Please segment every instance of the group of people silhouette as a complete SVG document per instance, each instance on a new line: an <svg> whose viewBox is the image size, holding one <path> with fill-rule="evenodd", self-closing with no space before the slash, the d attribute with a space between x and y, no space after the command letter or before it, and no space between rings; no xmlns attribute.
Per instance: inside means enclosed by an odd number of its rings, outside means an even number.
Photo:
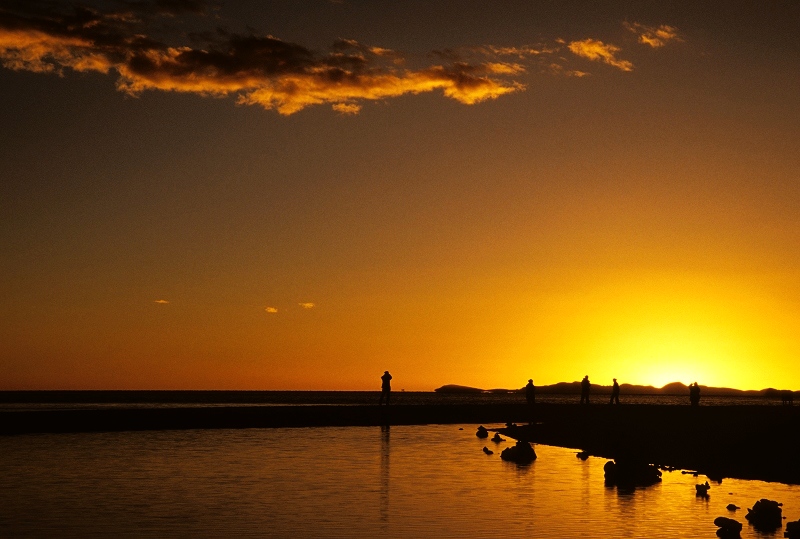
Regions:
<svg viewBox="0 0 800 539"><path fill-rule="evenodd" d="M391 382L392 377L387 369L381 377L381 393L379 402L379 406L383 405L384 399L387 406L389 405L391 392ZM581 380L581 390L580 405L588 405L590 401L591 384L587 375ZM700 386L695 382L689 385L690 404L698 407L700 399ZM529 379L524 389L527 403L532 406L535 404L535 386L532 379ZM612 389L609 404L614 405L620 405L620 387L616 378L613 378Z"/></svg>
<svg viewBox="0 0 800 539"><path fill-rule="evenodd" d="M588 405L590 401L591 383L587 374L582 380L580 384L581 388L580 405ZM613 378L613 382L610 397L609 404L614 405L620 405L620 386L616 378ZM695 382L689 385L690 400L691 406L698 406L700 399L700 386ZM529 379L525 389L526 400L529 405L535 404L535 387L532 379Z"/></svg>

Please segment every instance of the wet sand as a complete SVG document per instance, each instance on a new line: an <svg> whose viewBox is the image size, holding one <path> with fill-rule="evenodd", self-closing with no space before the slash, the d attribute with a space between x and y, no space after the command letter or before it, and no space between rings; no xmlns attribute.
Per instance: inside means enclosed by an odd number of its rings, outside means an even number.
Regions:
<svg viewBox="0 0 800 539"><path fill-rule="evenodd" d="M591 405L537 404L532 413L526 405L504 404L500 405L403 405L386 407L337 405L128 408L16 411L0 411L0 434L87 432L143 430L336 426L357 426L439 424L484 424L513 422L522 425L511 429L500 429L502 434L517 439L584 450L592 455L610 458L635 458L650 463L698 471L714 478L730 477L776 481L800 484L800 444L797 440L800 429L800 408L775 406L712 406L704 407L644 405Z"/></svg>

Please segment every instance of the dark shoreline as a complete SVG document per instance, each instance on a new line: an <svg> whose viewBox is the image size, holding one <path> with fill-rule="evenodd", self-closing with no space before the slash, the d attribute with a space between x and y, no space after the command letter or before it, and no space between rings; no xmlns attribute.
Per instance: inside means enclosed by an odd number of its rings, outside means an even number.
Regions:
<svg viewBox="0 0 800 539"><path fill-rule="evenodd" d="M0 411L0 435L158 430L265 428L446 424L519 423L520 427L500 429L503 434L516 439L583 450L592 455L610 458L633 458L655 464L699 471L713 478L732 477L800 484L800 453L794 438L800 430L800 408L767 406L724 406L608 405L546 404L537 404L533 412L524 404L403 405L384 407L367 405L233 406L148 408L121 407L90 409Z"/></svg>

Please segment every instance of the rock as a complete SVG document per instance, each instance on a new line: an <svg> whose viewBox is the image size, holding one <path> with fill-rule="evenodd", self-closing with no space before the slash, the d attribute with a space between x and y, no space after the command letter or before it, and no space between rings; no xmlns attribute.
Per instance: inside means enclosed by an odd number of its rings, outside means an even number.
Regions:
<svg viewBox="0 0 800 539"><path fill-rule="evenodd" d="M782 526L781 503L766 499L761 499L754 504L753 508L748 509L748 514L744 517L759 531L767 533L773 532Z"/></svg>
<svg viewBox="0 0 800 539"><path fill-rule="evenodd" d="M711 488L707 480L704 484L701 484L695 485L696 490L696 494L697 496L706 497L708 496L708 490Z"/></svg>
<svg viewBox="0 0 800 539"><path fill-rule="evenodd" d="M499 443L505 441L498 433L495 433L491 440L492 441L496 443Z"/></svg>
<svg viewBox="0 0 800 539"><path fill-rule="evenodd" d="M739 509L741 507L736 506L735 504L731 503L726 506L726 509L730 511L735 511Z"/></svg>
<svg viewBox="0 0 800 539"><path fill-rule="evenodd" d="M785 529L784 536L791 539L800 539L800 520L796 520L798 521L787 522Z"/></svg>
<svg viewBox="0 0 800 539"><path fill-rule="evenodd" d="M477 429L476 436L479 438L488 438L489 435L487 429L481 425Z"/></svg>
<svg viewBox="0 0 800 539"><path fill-rule="evenodd" d="M576 457L584 461L588 459L589 455L590 454L586 451L581 451L576 454Z"/></svg>
<svg viewBox="0 0 800 539"><path fill-rule="evenodd" d="M605 479L606 486L615 486L627 488L650 486L661 481L661 472L656 467L652 465L631 460L622 460L618 461L609 461L604 465Z"/></svg>
<svg viewBox="0 0 800 539"><path fill-rule="evenodd" d="M520 464L529 464L538 457L529 442L517 441L515 445L507 448L502 451L500 456L502 460L513 462Z"/></svg>
<svg viewBox="0 0 800 539"><path fill-rule="evenodd" d="M485 445L482 449L485 454L490 455L494 454L494 452L486 447Z"/></svg>
<svg viewBox="0 0 800 539"><path fill-rule="evenodd" d="M719 528L716 533L720 538L727 539L731 539L740 537L740 533L742 529L742 524L737 521L736 520L721 516L714 519L714 524Z"/></svg>

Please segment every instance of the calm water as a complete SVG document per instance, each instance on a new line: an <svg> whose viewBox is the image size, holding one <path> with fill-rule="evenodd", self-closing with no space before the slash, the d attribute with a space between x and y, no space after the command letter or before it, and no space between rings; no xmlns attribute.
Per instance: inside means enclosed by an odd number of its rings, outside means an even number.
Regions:
<svg viewBox="0 0 800 539"><path fill-rule="evenodd" d="M694 485L706 478L666 472L662 484L625 494L603 485L603 459L577 460L574 450L538 445L536 449L539 459L525 468L499 460L499 452L508 442L497 445L474 436L475 426L418 426L275 429L143 432L11 436L0 438L0 537L389 537L393 538L494 536L536 538L592 537L671 538L715 537L714 517L731 515L745 525L742 537L760 537L745 522L745 509L764 496L784 503L784 515L793 520L800 518L800 486L726 479L721 485L713 484L708 501L696 498ZM743 508L734 514L724 508L730 502ZM496 451L491 457L480 451L485 444Z"/></svg>

